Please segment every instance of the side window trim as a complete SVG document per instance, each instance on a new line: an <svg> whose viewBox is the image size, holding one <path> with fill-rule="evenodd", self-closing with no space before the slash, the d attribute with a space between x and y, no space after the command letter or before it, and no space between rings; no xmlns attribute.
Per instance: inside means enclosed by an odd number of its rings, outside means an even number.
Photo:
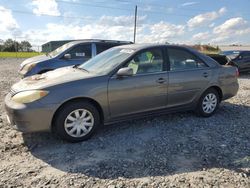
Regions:
<svg viewBox="0 0 250 188"><path fill-rule="evenodd" d="M170 63L168 51L168 47L164 47L164 53L165 63L166 65L165 66L167 71L170 71Z"/></svg>
<svg viewBox="0 0 250 188"><path fill-rule="evenodd" d="M91 58L92 58L97 55L97 47L96 43L91 43Z"/></svg>

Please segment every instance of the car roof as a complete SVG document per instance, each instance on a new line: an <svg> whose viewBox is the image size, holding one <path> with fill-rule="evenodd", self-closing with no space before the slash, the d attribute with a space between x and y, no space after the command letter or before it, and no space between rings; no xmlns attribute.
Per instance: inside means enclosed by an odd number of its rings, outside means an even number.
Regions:
<svg viewBox="0 0 250 188"><path fill-rule="evenodd" d="M72 44L88 43L104 43L111 44L109 43L116 44L132 44L132 42L130 41L123 41L113 40L109 40L93 39L81 39L83 40L79 40L68 42Z"/></svg>
<svg viewBox="0 0 250 188"><path fill-rule="evenodd" d="M115 47L116 48L122 48L136 50L136 51L141 50L148 48L155 47L174 47L183 48L191 50L192 50L194 49L188 46L183 45L179 45L163 44L151 44L145 43L143 44L133 44L123 45Z"/></svg>

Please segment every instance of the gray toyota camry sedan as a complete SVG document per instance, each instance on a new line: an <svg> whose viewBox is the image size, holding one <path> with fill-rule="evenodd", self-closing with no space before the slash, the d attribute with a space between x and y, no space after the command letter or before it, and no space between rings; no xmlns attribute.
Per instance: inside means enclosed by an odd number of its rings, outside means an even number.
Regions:
<svg viewBox="0 0 250 188"><path fill-rule="evenodd" d="M169 45L135 45L130 45L114 47L100 54L81 65L77 66L62 68L46 73L25 78L12 86L10 93L6 96L5 101L8 122L17 129L23 132L51 131L56 133L63 139L73 142L83 141L89 138L102 125L139 117L179 111L193 110L200 116L208 117L215 113L221 101L234 96L238 90L238 82L237 80L238 72L237 68L229 66L222 66L209 57L202 54L188 47Z"/></svg>

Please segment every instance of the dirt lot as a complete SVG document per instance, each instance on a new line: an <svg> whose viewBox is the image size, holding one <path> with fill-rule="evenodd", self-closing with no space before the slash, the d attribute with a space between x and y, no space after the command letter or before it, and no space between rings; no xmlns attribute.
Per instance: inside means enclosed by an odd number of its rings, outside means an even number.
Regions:
<svg viewBox="0 0 250 188"><path fill-rule="evenodd" d="M30 134L22 134L12 129L6 122L3 101L5 96L14 82L20 79L17 74L18 67L22 59L10 59L6 60L0 59L0 95L1 99L0 110L0 187L12 186L17 187L93 187L183 187L250 187L250 78L250 74L243 75L239 78L240 90L237 96L222 103L218 112L211 118L198 118L191 112L174 114L128 122L104 127L89 141L76 144L67 143L55 138L50 133Z"/></svg>

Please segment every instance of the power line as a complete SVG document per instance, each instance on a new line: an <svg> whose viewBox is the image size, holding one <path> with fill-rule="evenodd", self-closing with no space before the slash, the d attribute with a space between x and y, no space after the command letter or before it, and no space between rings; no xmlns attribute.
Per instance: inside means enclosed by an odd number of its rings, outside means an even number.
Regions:
<svg viewBox="0 0 250 188"><path fill-rule="evenodd" d="M6 12L10 10L11 11L15 13L23 14L43 16L55 17L62 18L67 18L78 19L93 20L97 20L94 18L87 17L71 16L55 15L42 13L38 14L32 13L34 12L25 11L10 9L6 10L0 10L0 12Z"/></svg>
<svg viewBox="0 0 250 188"><path fill-rule="evenodd" d="M69 4L72 5L87 6L101 8L113 9L127 11L132 11L132 9L121 8L109 6L97 5L87 3L73 2L66 1L60 0L56 0L56 2L61 3Z"/></svg>
<svg viewBox="0 0 250 188"><path fill-rule="evenodd" d="M54 15L50 14L42 13L36 14L32 12L19 10L12 9L9 9L5 10L0 10L0 12L7 12L9 10L15 13L25 14L39 16L46 16L53 17L66 18L79 19L92 20L96 20L96 18L85 17L73 16ZM139 10L143 12L148 12L150 14L167 15L176 16L185 17L190 16L194 16L192 15L185 14L181 14L169 13L163 12L157 11L159 12L154 11L140 10L139 6L138 8Z"/></svg>
<svg viewBox="0 0 250 188"><path fill-rule="evenodd" d="M133 8L129 9L123 8L113 7L109 6L97 5L87 3L77 2L72 2L61 0L56 0L56 2L61 3L69 4L71 5L86 6L100 8L104 8L117 10L132 11L133 11ZM55 15L43 13L39 14L36 14L32 12L24 11L20 10L8 9L16 13L26 14L44 16L58 17L63 18L78 19L91 20L89 21L96 20L95 18L83 17L75 16L71 16ZM142 7L138 7L138 10L141 12L147 12L148 14L167 15L179 17L189 17L187 16L193 17L195 13L191 14L179 14L166 12L160 11L147 10L143 10ZM160 7L166 6L162 4L153 4L152 6L158 7L162 6ZM151 7L151 4L146 4L146 5L150 5ZM194 9L192 10L197 10L198 12L198 9ZM144 5L145 4L139 3L142 5ZM129 2L127 2L131 4L133 3ZM4 10L0 10L1 11L6 11ZM116 1L118 0L114 0ZM201 11L200 9L199 11ZM191 9L190 10L191 12Z"/></svg>
<svg viewBox="0 0 250 188"><path fill-rule="evenodd" d="M156 8L160 7L161 8L165 8L163 7L167 8L168 6L167 4L153 3L155 4L140 2L142 1L136 1L137 6L138 5L142 5L144 7L148 6L152 7L156 7ZM205 12L213 12L216 10L206 9L199 9L201 8L197 9L193 8L179 7L172 7L172 8L186 11L190 11ZM250 13L249 12L245 12L239 11L241 12L234 12L232 13L239 13L243 14L242 13L246 15L250 15ZM126 3L133 5L136 5L131 2L126 1ZM123 1L118 0L114 0L114 1L122 3L121 2ZM233 12L231 11L229 12L231 13ZM150 11L149 9L148 11Z"/></svg>

